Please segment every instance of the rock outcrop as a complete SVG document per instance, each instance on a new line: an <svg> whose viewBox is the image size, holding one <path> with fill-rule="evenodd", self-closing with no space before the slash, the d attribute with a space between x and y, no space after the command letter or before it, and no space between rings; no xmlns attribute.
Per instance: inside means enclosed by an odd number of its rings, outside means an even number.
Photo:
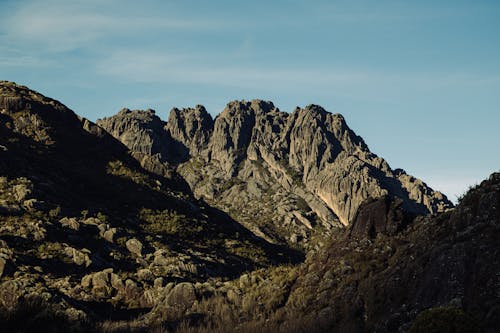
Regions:
<svg viewBox="0 0 500 333"><path fill-rule="evenodd" d="M213 119L203 106L198 105L194 108L187 108L180 110L176 108L172 109L167 123L165 128L172 138L180 144L176 147L182 151L187 151L191 156L195 156L202 152L207 147L213 128Z"/></svg>
<svg viewBox="0 0 500 333"><path fill-rule="evenodd" d="M386 196L384 196L377 199L367 199L359 208L352 224L349 229L349 236L361 238L375 238L377 234L381 233L387 235L393 235L400 231L410 223L414 216L406 212L402 207L403 201L399 198L393 198Z"/></svg>
<svg viewBox="0 0 500 333"><path fill-rule="evenodd" d="M169 138L162 130L165 124L155 113L155 111L150 109L144 111L138 110L131 110L124 108L115 117L102 119L98 124L105 128L112 135L118 139L132 151L150 155L158 155L162 161L166 161L169 150Z"/></svg>

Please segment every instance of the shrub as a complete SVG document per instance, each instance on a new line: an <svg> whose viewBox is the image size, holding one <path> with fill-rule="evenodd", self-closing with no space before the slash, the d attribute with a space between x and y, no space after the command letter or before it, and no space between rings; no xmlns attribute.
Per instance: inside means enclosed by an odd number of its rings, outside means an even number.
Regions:
<svg viewBox="0 0 500 333"><path fill-rule="evenodd" d="M90 329L89 325L77 321L73 322L64 314L55 310L41 298L33 297L28 297L18 303L14 309L10 311L1 308L0 315L0 327L3 332L9 332L13 333L18 332L65 332L88 332L95 331Z"/></svg>
<svg viewBox="0 0 500 333"><path fill-rule="evenodd" d="M473 318L460 309L452 307L438 307L425 310L418 315L414 321L408 333L477 333L481 332L479 325L475 322Z"/></svg>
<svg viewBox="0 0 500 333"><path fill-rule="evenodd" d="M139 214L139 218L145 222L143 225L144 230L152 234L169 235L176 235L184 237L194 236L203 231L203 225L198 222L188 218L184 215L179 213L174 210L162 210L160 211L148 209L142 209Z"/></svg>

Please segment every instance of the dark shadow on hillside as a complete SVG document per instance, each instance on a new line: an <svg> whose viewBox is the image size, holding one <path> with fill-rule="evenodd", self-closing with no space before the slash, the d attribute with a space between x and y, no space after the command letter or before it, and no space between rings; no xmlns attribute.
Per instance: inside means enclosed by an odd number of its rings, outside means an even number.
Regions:
<svg viewBox="0 0 500 333"><path fill-rule="evenodd" d="M208 217L208 229L201 238L191 237L184 238L170 237L167 244L185 252L193 248L207 251L199 244L210 238L238 239L249 242L261 248L270 260L270 264L297 263L304 259L304 255L298 251L292 250L284 246L274 245L258 237L229 217L226 213L195 200L190 192L177 193L170 185L169 180L144 170L135 159L130 156L126 147L101 129L96 126L95 131L103 131L100 135L83 130L81 122L74 114L62 114L45 108L39 112L54 129L52 134L55 144L47 145L37 142L30 137L16 133L6 126L10 117L0 114L0 140L7 150L0 152L0 174L9 178L26 177L34 183L35 196L51 204L50 208L60 205L64 216L79 216L81 211L88 210L91 215L101 211L110 217L109 225L123 227L135 231L139 240L144 241L145 236L141 229L140 221L136 218L142 208L158 210L170 209L195 219L201 218L200 206L203 206ZM264 266L253 260L228 253L222 246L214 249L228 260L227 264L218 264L211 268L214 273L234 277L246 271ZM71 246L80 249L87 246L92 251L110 247L117 247L100 240L73 232L56 228L48 231L48 239L57 241L62 239ZM111 161L120 161L127 169L144 176L147 181L143 184L128 177L109 174L108 169ZM152 189L150 182L161 182L160 189ZM105 267L97 265L96 269Z"/></svg>

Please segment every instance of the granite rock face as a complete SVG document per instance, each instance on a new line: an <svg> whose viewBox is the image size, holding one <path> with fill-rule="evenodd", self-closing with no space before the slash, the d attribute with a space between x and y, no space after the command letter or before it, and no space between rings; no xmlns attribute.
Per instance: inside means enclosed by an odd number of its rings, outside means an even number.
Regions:
<svg viewBox="0 0 500 333"><path fill-rule="evenodd" d="M162 155L186 181L195 195L227 212L257 235L276 242L292 242L309 239L318 225L327 230L352 223L361 204L370 198L393 197L399 198L403 209L412 214L432 214L444 211L452 207L452 203L442 194L431 189L422 181L407 174L401 169L392 169L385 160L372 153L364 141L350 129L342 115L330 113L318 105L310 105L303 108L297 108L291 113L282 112L270 102L259 100L230 102L214 121L202 106L184 109L172 109L167 125L154 127L155 134L143 139L147 146L162 146ZM139 119L143 111L132 111L138 115L123 117L123 112L97 123L134 151L146 152L154 150L129 142L142 142L142 133L127 125L128 118Z"/></svg>
<svg viewBox="0 0 500 333"><path fill-rule="evenodd" d="M403 201L399 198L391 198L387 196L384 196L377 199L368 198L359 208L355 218L349 229L349 236L361 238L375 238L377 234L381 233L387 235L393 235L400 231L410 223L414 217L406 212L402 207Z"/></svg>
<svg viewBox="0 0 500 333"><path fill-rule="evenodd" d="M170 139L163 130L164 122L156 115L154 110L149 109L144 111L140 110L131 110L124 107L115 117L101 119L97 124L106 129L112 135L123 143L132 151L150 155L158 155L161 161L166 161L169 150Z"/></svg>
<svg viewBox="0 0 500 333"><path fill-rule="evenodd" d="M198 105L194 108L187 108L180 110L176 108L172 109L167 123L165 128L172 138L180 144L180 149L184 146L184 150L188 150L189 154L194 156L198 154L206 148L213 129L213 119L203 106Z"/></svg>

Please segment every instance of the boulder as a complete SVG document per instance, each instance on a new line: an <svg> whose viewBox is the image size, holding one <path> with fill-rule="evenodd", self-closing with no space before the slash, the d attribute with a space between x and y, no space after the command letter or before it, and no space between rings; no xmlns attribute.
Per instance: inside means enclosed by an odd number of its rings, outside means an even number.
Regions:
<svg viewBox="0 0 500 333"><path fill-rule="evenodd" d="M81 286L84 288L91 288L92 292L95 296L102 297L109 297L113 293L113 289L119 289L114 287L119 285L116 274L114 274L112 268L107 268L107 269L86 275L81 280Z"/></svg>
<svg viewBox="0 0 500 333"><path fill-rule="evenodd" d="M92 274L88 274L83 277L82 276L81 283L80 283L83 288L90 288L92 285L92 279L93 275Z"/></svg>
<svg viewBox="0 0 500 333"><path fill-rule="evenodd" d="M349 236L361 238L373 238L379 233L388 235L392 235L401 230L409 224L414 216L403 208L403 201L398 198L392 198L388 196L384 196L375 200L371 198L365 201L360 207L348 232Z"/></svg>
<svg viewBox="0 0 500 333"><path fill-rule="evenodd" d="M0 214L5 214L14 215L18 214L22 212L20 205L14 203L10 203L6 200L0 200Z"/></svg>
<svg viewBox="0 0 500 333"><path fill-rule="evenodd" d="M154 280L154 287L157 288L162 288L164 284L164 280L163 277L159 277Z"/></svg>
<svg viewBox="0 0 500 333"><path fill-rule="evenodd" d="M183 282L174 286L172 290L168 294L166 298L166 303L171 306L176 307L184 311L190 307L191 307L193 303L197 300L196 290L193 284L188 282Z"/></svg>
<svg viewBox="0 0 500 333"><path fill-rule="evenodd" d="M12 189L13 189L13 195L17 202L22 202L30 195L32 191L30 187L27 186L29 185L23 184L17 184L19 185L14 185Z"/></svg>
<svg viewBox="0 0 500 333"><path fill-rule="evenodd" d="M98 225L102 223L98 218L92 217L88 217L90 218L83 219L81 222L86 225L98 226Z"/></svg>
<svg viewBox="0 0 500 333"><path fill-rule="evenodd" d="M0 279L3 275L4 271L7 264L7 260L5 258L1 258L0 256Z"/></svg>
<svg viewBox="0 0 500 333"><path fill-rule="evenodd" d="M118 291L123 290L124 286L124 284L122 280L117 274L113 273L111 273L110 278L110 282L112 287Z"/></svg>
<svg viewBox="0 0 500 333"><path fill-rule="evenodd" d="M83 248L85 249L80 250L70 247L65 247L65 252L68 257L72 258L72 260L76 265L80 266L85 265L83 266L88 267L91 265L92 261L89 256L90 252L90 250Z"/></svg>
<svg viewBox="0 0 500 333"><path fill-rule="evenodd" d="M117 228L111 228L107 230L103 233L103 238L107 241L111 243L113 243L116 235L117 233Z"/></svg>
<svg viewBox="0 0 500 333"><path fill-rule="evenodd" d="M60 224L64 227L78 231L80 227L80 223L74 218L73 218L64 217L59 220Z"/></svg>
<svg viewBox="0 0 500 333"><path fill-rule="evenodd" d="M106 297L111 296L112 288L110 282L110 278L113 271L112 267L93 274L92 279L92 292L96 295L102 297Z"/></svg>
<svg viewBox="0 0 500 333"><path fill-rule="evenodd" d="M138 280L141 281L148 281L152 282L154 279L155 278L151 270L147 269L140 269L137 273Z"/></svg>
<svg viewBox="0 0 500 333"><path fill-rule="evenodd" d="M139 257L142 257L143 244L138 240L135 238L133 238L126 241L126 248L133 254Z"/></svg>
<svg viewBox="0 0 500 333"><path fill-rule="evenodd" d="M38 200L33 198L33 199L24 200L22 204L23 208L24 208L29 211L34 211L45 210L47 206L46 205L43 201L38 201Z"/></svg>

